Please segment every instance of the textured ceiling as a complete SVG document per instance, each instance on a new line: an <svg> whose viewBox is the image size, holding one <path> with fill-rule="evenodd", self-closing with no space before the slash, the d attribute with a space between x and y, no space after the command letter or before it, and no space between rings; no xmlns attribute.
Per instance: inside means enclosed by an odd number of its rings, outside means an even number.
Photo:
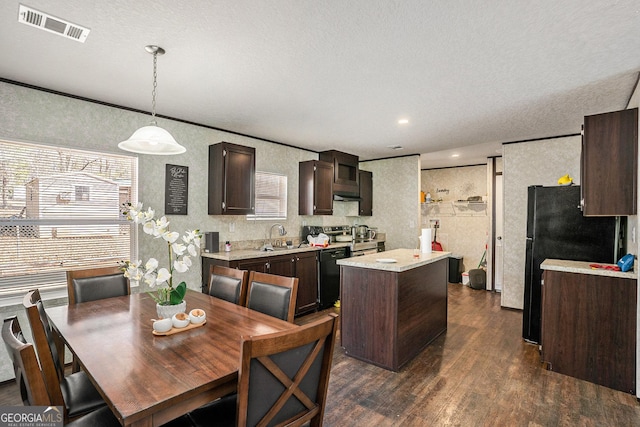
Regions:
<svg viewBox="0 0 640 427"><path fill-rule="evenodd" d="M0 6L0 77L113 104L150 111L152 58L143 48L149 43L165 47L167 54L158 58L158 114L313 150L337 149L361 156L362 160L420 153L423 168L477 163L496 155L501 143L577 133L585 115L626 108L640 70L640 2L636 0L446 1L402 0L232 0L221 1L127 0L94 1L78 0L30 0L26 5L91 29L87 42L83 44L18 23L18 1L4 0ZM405 126L396 122L402 117L410 120ZM122 129L124 140L134 129Z"/></svg>

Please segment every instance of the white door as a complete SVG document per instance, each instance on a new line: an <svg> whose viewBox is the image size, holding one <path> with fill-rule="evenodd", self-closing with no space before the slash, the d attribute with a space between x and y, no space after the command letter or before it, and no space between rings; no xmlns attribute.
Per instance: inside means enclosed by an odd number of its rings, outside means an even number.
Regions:
<svg viewBox="0 0 640 427"><path fill-rule="evenodd" d="M496 239L495 244L495 252L494 287L495 291L501 292L503 280L503 200L503 175L495 175L495 190L494 194L495 200L495 222L494 226Z"/></svg>

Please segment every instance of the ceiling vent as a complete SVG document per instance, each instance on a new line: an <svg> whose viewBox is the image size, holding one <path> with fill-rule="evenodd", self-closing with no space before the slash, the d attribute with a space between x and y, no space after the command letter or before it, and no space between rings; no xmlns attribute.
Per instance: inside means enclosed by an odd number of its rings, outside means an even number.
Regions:
<svg viewBox="0 0 640 427"><path fill-rule="evenodd" d="M19 4L19 12L18 21L25 24L36 27L41 29L79 42L84 43L89 34L90 29L78 25L39 11L29 7Z"/></svg>

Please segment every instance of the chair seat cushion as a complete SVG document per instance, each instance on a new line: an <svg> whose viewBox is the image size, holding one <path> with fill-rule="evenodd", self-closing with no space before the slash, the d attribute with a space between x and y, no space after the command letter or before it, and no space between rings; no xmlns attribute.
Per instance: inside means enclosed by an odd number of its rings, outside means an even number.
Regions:
<svg viewBox="0 0 640 427"><path fill-rule="evenodd" d="M106 405L105 401L91 382L85 372L81 371L67 376L61 381L60 385L63 397L68 413L71 418L93 411L101 407Z"/></svg>
<svg viewBox="0 0 640 427"><path fill-rule="evenodd" d="M110 409L105 406L67 424L67 427L121 427L121 425Z"/></svg>
<svg viewBox="0 0 640 427"><path fill-rule="evenodd" d="M237 394L233 393L203 406L189 413L189 416L194 426L195 427L226 426L236 426L236 414Z"/></svg>

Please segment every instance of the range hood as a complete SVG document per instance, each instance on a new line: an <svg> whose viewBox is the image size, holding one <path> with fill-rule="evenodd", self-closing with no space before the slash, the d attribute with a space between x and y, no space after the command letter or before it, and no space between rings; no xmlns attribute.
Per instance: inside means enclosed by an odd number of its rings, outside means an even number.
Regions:
<svg viewBox="0 0 640 427"><path fill-rule="evenodd" d="M333 196L333 200L336 201L343 201L347 202L356 201L358 202L362 200L361 197L357 196L353 196L345 195L334 194Z"/></svg>

